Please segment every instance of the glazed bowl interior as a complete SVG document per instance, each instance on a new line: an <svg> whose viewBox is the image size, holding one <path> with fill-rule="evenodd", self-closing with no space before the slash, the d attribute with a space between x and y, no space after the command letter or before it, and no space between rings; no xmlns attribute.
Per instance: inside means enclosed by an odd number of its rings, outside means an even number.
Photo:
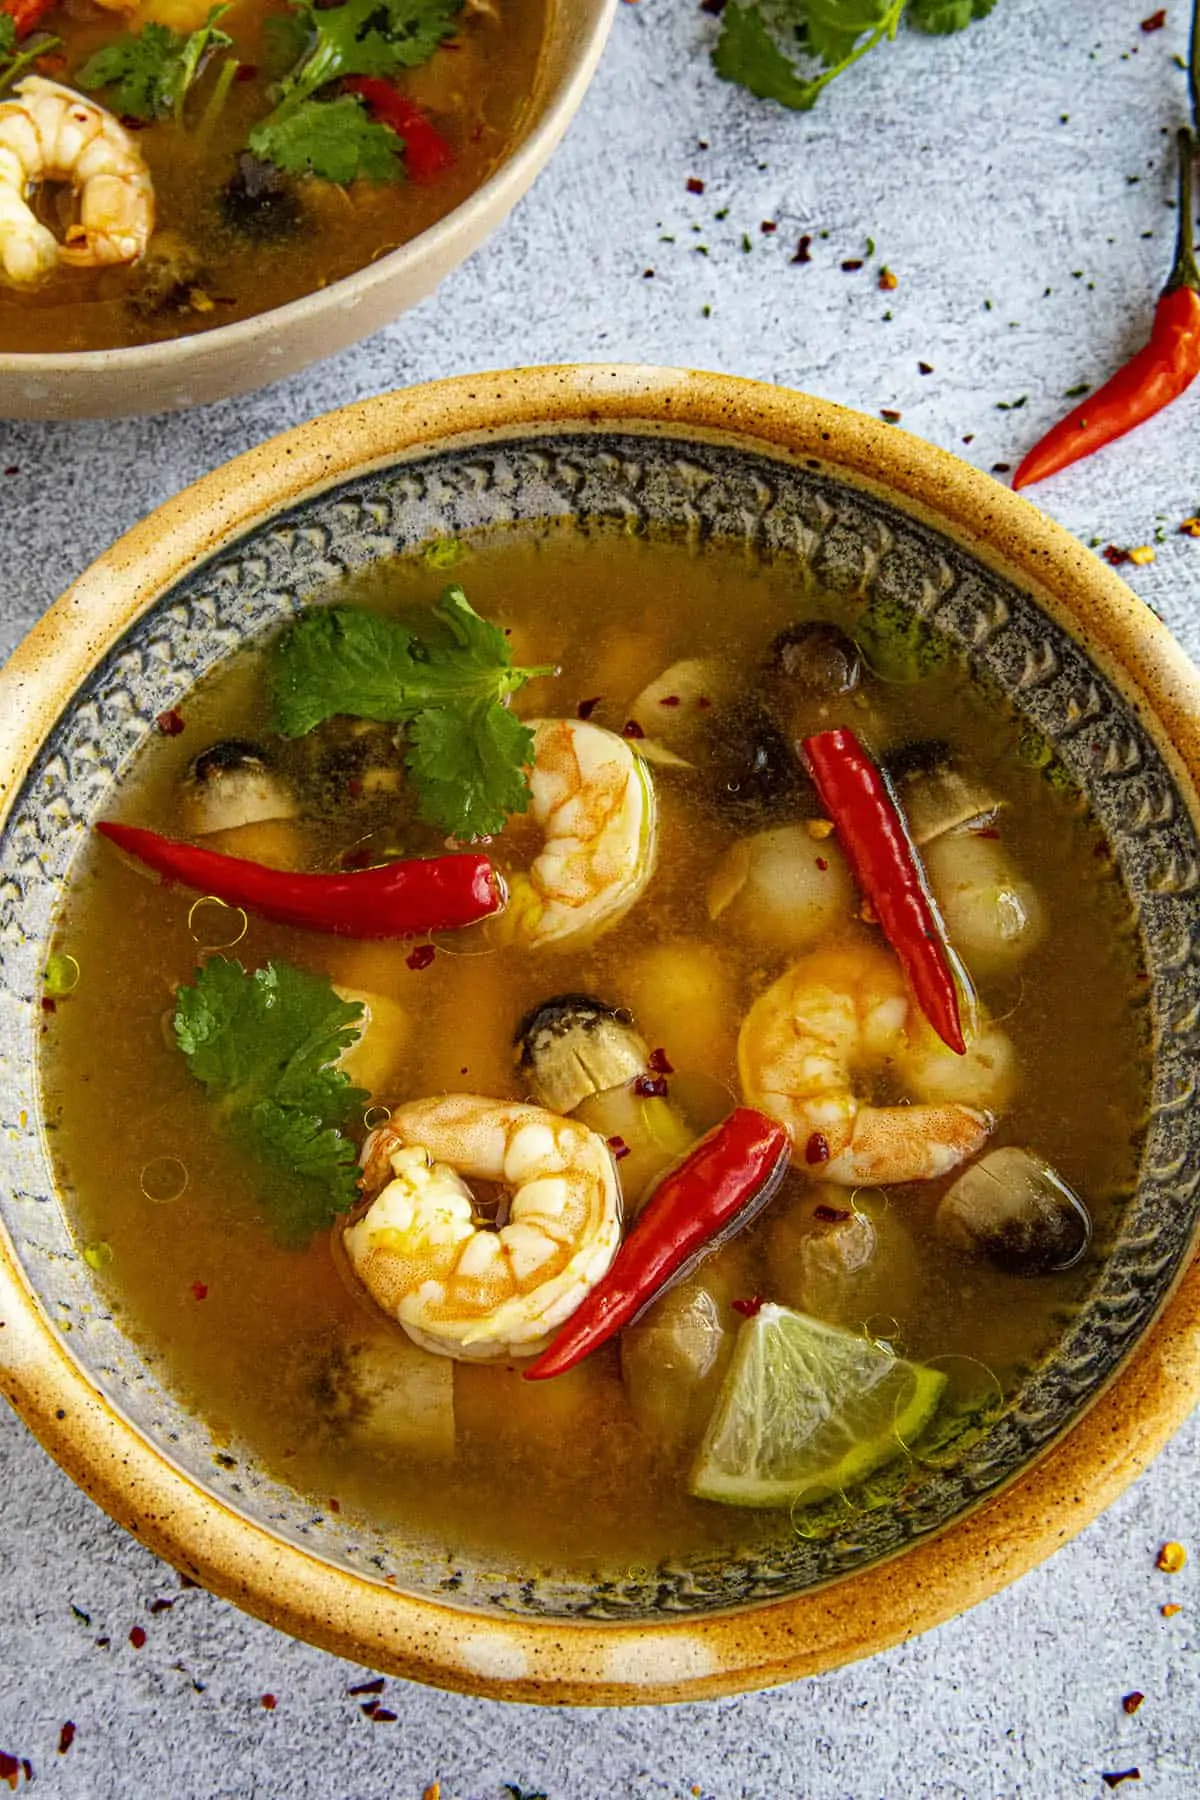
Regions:
<svg viewBox="0 0 1200 1800"><path fill-rule="evenodd" d="M285 305L226 326L173 339L120 349L46 353L0 352L0 419L110 417L186 409L265 386L363 339L430 294L449 273L496 230L545 165L578 108L600 58L618 0L551 0L532 90L504 159L476 191L427 230L352 274Z"/></svg>
<svg viewBox="0 0 1200 1800"><path fill-rule="evenodd" d="M1200 1224L1200 1110L1194 1105L1200 1001L1195 677L1164 633L1111 574L1027 506L942 454L819 402L718 378L618 369L484 376L370 402L314 424L208 478L126 538L70 591L11 663L0 698L6 811L0 861L0 1101L6 1128L0 1213L8 1245L0 1301L13 1325L0 1342L7 1389L55 1454L115 1514L204 1581L300 1634L423 1679L538 1699L664 1698L754 1685L842 1659L942 1617L1043 1555L1132 1477L1187 1410L1200 1384L1200 1294L1183 1280ZM1153 1098L1139 1180L1122 1207L1117 1234L1049 1360L1029 1372L1015 1400L955 1456L930 1459L899 1505L884 1501L825 1534L799 1536L785 1514L775 1535L744 1555L696 1555L600 1578L472 1559L451 1545L407 1542L319 1507L258 1467L247 1447L218 1441L177 1392L158 1356L132 1343L106 1303L58 1198L37 1087L40 976L75 856L161 715L181 706L195 680L349 574L448 534L482 543L495 530L539 525L668 535L692 547L732 541L748 559L796 558L825 589L882 596L930 622L1039 732L1103 825L1139 925L1153 1028ZM916 1583L901 1600L877 1566L902 1551ZM1140 1343L1138 1369L1107 1390Z"/></svg>

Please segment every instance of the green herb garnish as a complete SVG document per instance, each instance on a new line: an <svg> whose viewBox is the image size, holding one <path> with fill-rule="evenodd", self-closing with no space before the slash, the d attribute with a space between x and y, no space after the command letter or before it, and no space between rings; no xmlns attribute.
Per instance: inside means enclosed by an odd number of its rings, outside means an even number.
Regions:
<svg viewBox="0 0 1200 1800"><path fill-rule="evenodd" d="M347 94L327 102L307 100L295 108L278 112L251 132L248 142L251 153L289 174L310 175L344 185L362 176L382 183L401 179L403 142L391 127L371 119L361 102Z"/></svg>
<svg viewBox="0 0 1200 1800"><path fill-rule="evenodd" d="M140 33L122 35L96 52L81 68L76 78L81 87L89 91L110 87L113 108L122 116L149 122L170 115L180 121L186 98L213 52L231 48L234 41L215 23L230 9L226 4L212 7L203 26L189 34L180 34L159 23L148 24Z"/></svg>
<svg viewBox="0 0 1200 1800"><path fill-rule="evenodd" d="M12 86L20 76L41 57L61 47L61 39L44 32L37 32L18 48L16 21L10 14L0 11L0 96Z"/></svg>
<svg viewBox="0 0 1200 1800"><path fill-rule="evenodd" d="M754 0L744 7L731 0L721 15L721 33L712 55L717 73L760 97L772 99L793 110L809 110L830 82L886 39L893 40L903 18L927 33L942 35L955 32L992 12L997 0ZM820 70L807 77L796 67L795 56L810 62Z"/></svg>
<svg viewBox="0 0 1200 1800"><path fill-rule="evenodd" d="M507 814L527 810L532 734L503 703L532 677L555 673L553 665L515 668L503 633L476 615L460 586L448 587L418 632L359 607L314 608L284 635L276 651L274 678L275 726L286 737L300 737L328 718L342 714L405 727L406 764L417 791L421 819L465 840L501 831Z"/></svg>
<svg viewBox="0 0 1200 1800"><path fill-rule="evenodd" d="M357 1199L355 1146L341 1131L370 1098L333 1064L358 1040L363 1005L341 1000L328 981L282 961L249 973L240 963L215 956L197 970L193 983L177 989L174 1031L191 1073L217 1102L225 1126L240 1147L260 1165L260 1200L279 1239L302 1244Z"/></svg>
<svg viewBox="0 0 1200 1800"><path fill-rule="evenodd" d="M323 7L302 0L296 11L299 44L294 65L281 83L277 108L251 132L248 143L253 154L291 173L310 174L341 183L363 176L379 181L397 181L403 176L402 139L387 125L372 119L360 98L345 93L324 102L313 97L331 83L355 76L385 77L428 61L452 32L463 0L345 0L342 5ZM273 48L283 40L277 28Z"/></svg>

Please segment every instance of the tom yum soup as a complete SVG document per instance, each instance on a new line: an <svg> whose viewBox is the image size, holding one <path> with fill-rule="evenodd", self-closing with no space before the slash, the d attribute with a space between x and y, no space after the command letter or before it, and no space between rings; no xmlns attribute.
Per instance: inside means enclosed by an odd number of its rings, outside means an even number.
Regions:
<svg viewBox="0 0 1200 1800"><path fill-rule="evenodd" d="M791 562L752 568L733 550L556 529L495 535L375 568L201 684L144 754L77 867L48 976L44 1074L60 1178L80 1244L124 1321L218 1435L301 1490L419 1541L575 1570L827 1529L849 1510L903 1494L978 1438L1053 1346L1094 1275L1135 1174L1147 1094L1137 938L1103 836L1043 743L975 682L937 637L884 605L823 593Z"/></svg>
<svg viewBox="0 0 1200 1800"><path fill-rule="evenodd" d="M319 7L306 0L64 0L0 0L0 348L12 351L71 351L122 347L208 329L284 304L351 273L414 237L459 204L488 177L511 143L533 85L545 14L542 0L339 0Z"/></svg>

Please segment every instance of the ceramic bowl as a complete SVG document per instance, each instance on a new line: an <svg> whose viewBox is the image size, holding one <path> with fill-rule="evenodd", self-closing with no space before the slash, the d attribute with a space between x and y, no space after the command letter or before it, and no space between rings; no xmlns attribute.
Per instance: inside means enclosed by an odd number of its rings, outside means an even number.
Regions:
<svg viewBox="0 0 1200 1800"><path fill-rule="evenodd" d="M429 295L447 275L497 229L548 161L580 104L603 49L619 0L556 0L550 7L533 90L510 152L488 180L450 213L406 244L355 273L299 300L230 325L176 339L124 349L55 353L7 353L0 347L0 419L55 419L159 413L206 404L267 385L363 339Z"/></svg>
<svg viewBox="0 0 1200 1800"><path fill-rule="evenodd" d="M1200 682L1167 633L1108 569L1026 503L949 456L883 425L798 394L690 372L600 367L487 374L375 399L300 428L210 475L136 527L76 582L29 637L0 679L0 1118L0 1385L54 1456L114 1517L196 1580L284 1629L381 1670L522 1701L605 1703L701 1697L776 1682L863 1655L947 1618L1027 1569L1097 1514L1147 1463L1200 1394L1200 1268L1189 1266L1200 1216L1200 846ZM753 555L784 551L807 562L820 583L895 599L933 621L1045 736L1104 824L1141 928L1153 1025L1154 1099L1139 1179L1122 1212L1118 1236L1052 1358L1028 1376L1014 1404L952 1466L925 1469L915 1491L819 1541L790 1533L741 1558L678 1560L601 1583L429 1558L316 1510L238 1454L234 1467L171 1391L166 1372L122 1336L66 1226L40 1126L36 1051L41 967L70 864L130 758L194 679L339 575L443 533L470 534L515 521L570 520L684 528L693 542L731 537Z"/></svg>

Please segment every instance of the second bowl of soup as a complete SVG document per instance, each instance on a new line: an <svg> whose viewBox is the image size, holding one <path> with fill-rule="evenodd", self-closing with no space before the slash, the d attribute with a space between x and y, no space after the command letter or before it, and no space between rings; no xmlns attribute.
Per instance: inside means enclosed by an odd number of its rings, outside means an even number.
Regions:
<svg viewBox="0 0 1200 1800"><path fill-rule="evenodd" d="M756 1684L876 1646L954 1609L1062 1536L1064 1487L1083 1478L1094 1511L1187 1407L1196 1371L1176 1354L1169 1385L1154 1360L1197 1305L1186 1287L1156 1328L1195 1232L1183 942L1193 927L1191 781L1134 703L1149 693L1189 754L1191 675L1117 582L1023 506L945 458L813 402L708 378L588 371L489 378L372 403L296 434L286 482L268 451L176 501L161 529L140 528L74 597L119 574L101 661L53 614L41 640L74 692L40 749L27 695L12 733L34 752L4 835L13 962L5 974L6 1117L21 1115L5 1219L45 1336L17 1384L26 1413L121 1518L140 1512L114 1446L163 1499L150 1535L177 1561L288 1627L408 1674L530 1698L655 1698ZM47 1398L89 1374L103 1395L71 1430L46 1424ZM1142 1338L1140 1359L1094 1415L1080 1416ZM876 1568L902 1551L914 1580L895 1593ZM1134 1407L1138 1428L1114 1451L1111 1419ZM236 493L215 552L203 526Z"/></svg>

